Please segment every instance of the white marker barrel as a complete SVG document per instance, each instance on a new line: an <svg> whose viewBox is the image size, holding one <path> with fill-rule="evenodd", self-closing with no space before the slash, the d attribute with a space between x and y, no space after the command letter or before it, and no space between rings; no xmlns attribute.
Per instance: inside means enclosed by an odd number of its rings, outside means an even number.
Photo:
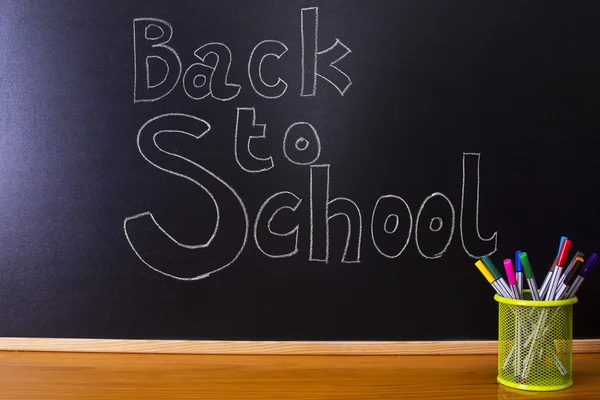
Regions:
<svg viewBox="0 0 600 400"><path fill-rule="evenodd" d="M533 300L537 301L541 300L540 296L538 292L537 286L534 278L528 278L527 281L530 288L531 293L533 298Z"/></svg>
<svg viewBox="0 0 600 400"><path fill-rule="evenodd" d="M553 300L560 300L564 293L567 291L568 287L568 286L563 283L561 283L558 288L555 295Z"/></svg>
<svg viewBox="0 0 600 400"><path fill-rule="evenodd" d="M573 284L569 290L566 297L569 298L573 297L579 288L581 284L582 284L584 279L580 276L578 276Z"/></svg>
<svg viewBox="0 0 600 400"><path fill-rule="evenodd" d="M518 290L519 298L523 299L523 273L518 272L517 274L516 272L517 286Z"/></svg>

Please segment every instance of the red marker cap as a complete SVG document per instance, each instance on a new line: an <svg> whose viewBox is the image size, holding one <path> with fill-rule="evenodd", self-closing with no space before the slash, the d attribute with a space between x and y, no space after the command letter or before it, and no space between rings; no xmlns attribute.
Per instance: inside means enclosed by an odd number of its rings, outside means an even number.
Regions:
<svg viewBox="0 0 600 400"><path fill-rule="evenodd" d="M563 267L566 263L566 259L568 255L572 241L568 239L564 241L559 253L557 264L557 266Z"/></svg>

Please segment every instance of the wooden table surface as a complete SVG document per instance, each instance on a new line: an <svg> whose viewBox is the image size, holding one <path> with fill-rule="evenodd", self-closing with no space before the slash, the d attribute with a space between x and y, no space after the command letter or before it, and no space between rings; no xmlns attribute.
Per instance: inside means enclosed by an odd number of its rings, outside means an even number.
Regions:
<svg viewBox="0 0 600 400"><path fill-rule="evenodd" d="M600 399L600 354L578 354L574 356L574 386L567 390L545 393L520 391L504 387L496 383L496 356L282 356L182 355L0 352L0 399L103 399L170 399L271 399L428 399L432 398L459 399L545 399Z"/></svg>

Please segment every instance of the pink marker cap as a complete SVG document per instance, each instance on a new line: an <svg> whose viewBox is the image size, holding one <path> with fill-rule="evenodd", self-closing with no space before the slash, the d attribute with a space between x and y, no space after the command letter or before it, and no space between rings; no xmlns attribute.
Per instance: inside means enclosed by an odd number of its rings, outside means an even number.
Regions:
<svg viewBox="0 0 600 400"><path fill-rule="evenodd" d="M517 283L516 278L515 272L511 259L505 259L504 262L504 266L507 274L507 278L510 285L513 285Z"/></svg>

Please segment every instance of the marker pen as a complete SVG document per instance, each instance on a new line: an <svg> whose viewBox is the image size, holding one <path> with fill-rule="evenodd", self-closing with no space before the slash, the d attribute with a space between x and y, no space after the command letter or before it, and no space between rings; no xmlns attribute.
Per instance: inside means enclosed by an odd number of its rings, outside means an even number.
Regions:
<svg viewBox="0 0 600 400"><path fill-rule="evenodd" d="M515 254L515 268L517 284L517 287L519 295L519 299L523 299L523 270L521 260L519 256L521 252L520 250L517 250Z"/></svg>
<svg viewBox="0 0 600 400"><path fill-rule="evenodd" d="M556 289L559 277L562 273L570 248L572 242L568 239L564 241L558 257L558 260L555 267L549 282L547 291L545 299L547 301L553 300L556 293Z"/></svg>
<svg viewBox="0 0 600 400"><path fill-rule="evenodd" d="M498 281L489 271L481 260L480 260L475 263L476 266L486 279L491 285L498 294L503 297L508 297L506 292L503 291Z"/></svg>
<svg viewBox="0 0 600 400"><path fill-rule="evenodd" d="M491 259L487 255L481 260L490 272L491 272L495 279L499 281L499 285L503 288L504 292L508 295L507 298L512 298L512 292L508 285L500 273L495 266Z"/></svg>
<svg viewBox="0 0 600 400"><path fill-rule="evenodd" d="M540 300L540 296L538 292L537 286L533 272L526 252L521 252L519 257L520 257L527 282L530 289L533 300L538 301Z"/></svg>
<svg viewBox="0 0 600 400"><path fill-rule="evenodd" d="M573 284L578 275L579 270L583 264L583 259L579 257L573 264L566 273L566 277L564 281L559 286L556 294L554 300L560 300Z"/></svg>
<svg viewBox="0 0 600 400"><path fill-rule="evenodd" d="M551 277L558 259L561 250L563 246L564 241L568 239L566 236L562 236L560 242L556 256L552 263L548 273L547 274L540 288L540 296L544 298L547 292L549 281Z"/></svg>
<svg viewBox="0 0 600 400"><path fill-rule="evenodd" d="M504 263L505 270L507 275L507 279L509 283L510 287L512 291L513 298L517 299L521 299L520 298L517 286L516 276L514 268L510 259L505 259L503 263Z"/></svg>
<svg viewBox="0 0 600 400"><path fill-rule="evenodd" d="M580 270L577 277L574 282L571 286L565 298L570 298L574 296L581 285L598 259L598 255L596 253L592 253Z"/></svg>
<svg viewBox="0 0 600 400"><path fill-rule="evenodd" d="M582 252L578 251L574 256L568 266L564 269L563 273L560 278L557 285L557 288L564 282L567 276L574 266L577 260L581 259L582 264L584 261L583 256L584 256Z"/></svg>

